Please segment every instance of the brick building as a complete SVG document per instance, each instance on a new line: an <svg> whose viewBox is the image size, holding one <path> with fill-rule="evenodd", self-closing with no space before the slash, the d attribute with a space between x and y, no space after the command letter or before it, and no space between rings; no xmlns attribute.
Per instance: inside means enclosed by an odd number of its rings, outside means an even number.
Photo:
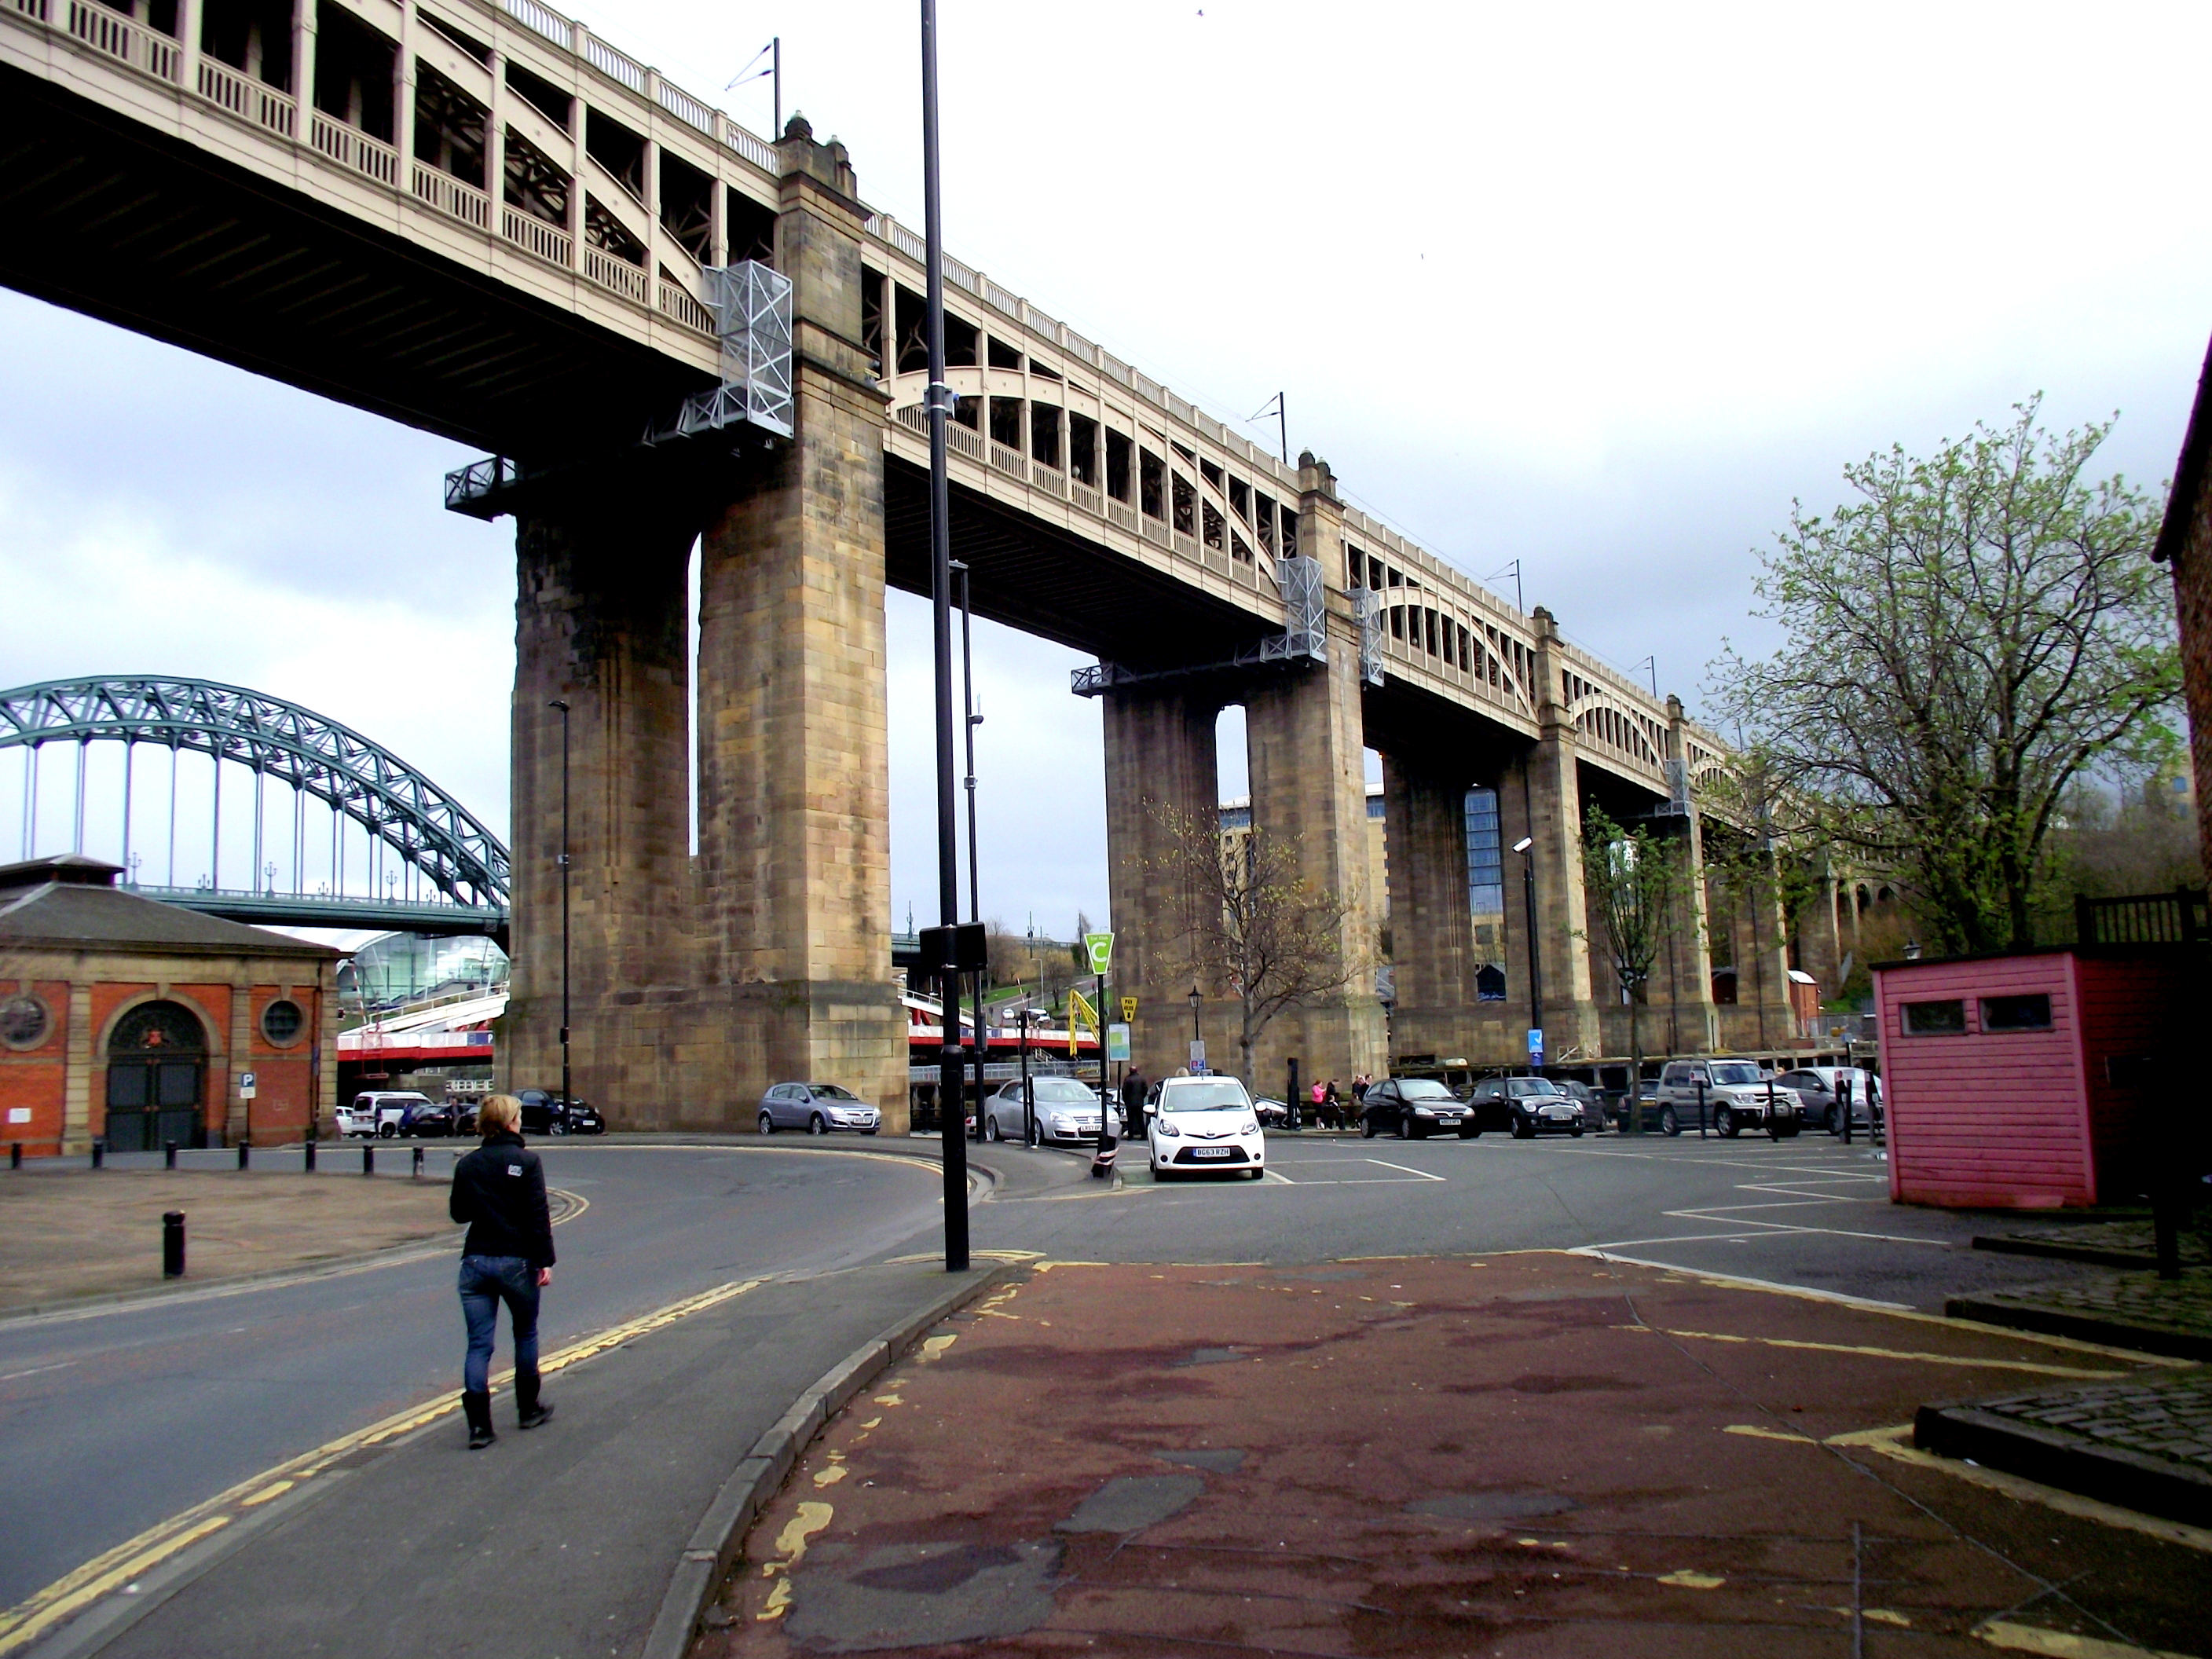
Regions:
<svg viewBox="0 0 2212 1659"><path fill-rule="evenodd" d="M334 950L143 898L116 884L118 866L68 854L0 866L0 1139L22 1144L26 1156L85 1152L96 1137L117 1150L158 1149L167 1139L193 1146L297 1139L328 1112L336 1089ZM255 1097L241 1099L239 1079L249 1071L256 1077Z"/></svg>
<svg viewBox="0 0 2212 1659"><path fill-rule="evenodd" d="M2154 559L2171 565L2175 586L2201 847L2206 871L2212 873L2212 352L2208 352Z"/></svg>

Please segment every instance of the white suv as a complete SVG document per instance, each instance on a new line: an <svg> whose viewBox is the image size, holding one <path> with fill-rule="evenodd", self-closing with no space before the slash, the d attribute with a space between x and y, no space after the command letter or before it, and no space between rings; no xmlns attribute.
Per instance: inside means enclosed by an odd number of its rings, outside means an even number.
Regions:
<svg viewBox="0 0 2212 1659"><path fill-rule="evenodd" d="M1698 1125L1701 1095L1705 1122L1725 1138L1735 1138L1744 1127L1764 1128L1776 1139L1796 1135L1802 1127L1802 1102L1796 1091L1783 1086L1754 1060L1717 1059L1670 1062L1665 1066L1655 1092L1663 1132L1673 1134Z"/></svg>

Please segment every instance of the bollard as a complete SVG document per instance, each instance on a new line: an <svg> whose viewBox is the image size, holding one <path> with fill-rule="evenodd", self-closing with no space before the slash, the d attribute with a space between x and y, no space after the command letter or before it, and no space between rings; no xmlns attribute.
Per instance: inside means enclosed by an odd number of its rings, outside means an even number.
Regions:
<svg viewBox="0 0 2212 1659"><path fill-rule="evenodd" d="M245 1171L249 1168L250 1158L250 1141L241 1140L237 1146L237 1167L240 1171Z"/></svg>
<svg viewBox="0 0 2212 1659"><path fill-rule="evenodd" d="M417 1178L422 1175L424 1167L424 1149L419 1146L413 1149L411 1163L411 1176Z"/></svg>
<svg viewBox="0 0 2212 1659"><path fill-rule="evenodd" d="M181 1278L185 1273L185 1216L184 1212L172 1211L163 1214L163 1274L166 1279Z"/></svg>
<svg viewBox="0 0 2212 1659"><path fill-rule="evenodd" d="M173 1139L164 1142L165 1168L173 1171L177 1166L178 1143Z"/></svg>
<svg viewBox="0 0 2212 1659"><path fill-rule="evenodd" d="M373 1176L374 1172L374 1149L373 1144L363 1146L362 1152L362 1174L366 1176Z"/></svg>
<svg viewBox="0 0 2212 1659"><path fill-rule="evenodd" d="M306 1140L304 1144L304 1170L307 1173L313 1173L317 1167L317 1142L312 1138Z"/></svg>
<svg viewBox="0 0 2212 1659"><path fill-rule="evenodd" d="M12 1142L10 1147L10 1170L21 1170L22 1158L22 1146L21 1142Z"/></svg>
<svg viewBox="0 0 2212 1659"><path fill-rule="evenodd" d="M1841 1123L1841 1138L1845 1146L1852 1144L1853 1079L1847 1075L1839 1075L1837 1080L1837 1109Z"/></svg>
<svg viewBox="0 0 2212 1659"><path fill-rule="evenodd" d="M105 1152L106 1148L102 1140L95 1139L92 1143L90 1152L90 1167L96 1171L103 1167Z"/></svg>
<svg viewBox="0 0 2212 1659"><path fill-rule="evenodd" d="M1705 1084L1704 1078L1700 1076L1695 1079L1698 1111L1698 1128L1700 1139L1706 1138L1706 1103Z"/></svg>

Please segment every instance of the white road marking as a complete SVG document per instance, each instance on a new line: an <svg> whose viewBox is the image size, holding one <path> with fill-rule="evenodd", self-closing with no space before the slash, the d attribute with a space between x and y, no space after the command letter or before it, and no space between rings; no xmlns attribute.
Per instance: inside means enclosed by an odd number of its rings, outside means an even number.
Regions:
<svg viewBox="0 0 2212 1659"><path fill-rule="evenodd" d="M1383 1168L1395 1170L1431 1182L1443 1182L1446 1181L1445 1177L1372 1158L1365 1158L1364 1161Z"/></svg>
<svg viewBox="0 0 2212 1659"><path fill-rule="evenodd" d="M74 1361L65 1361L35 1367L0 1376L0 1382L4 1382L68 1368L77 1363Z"/></svg>

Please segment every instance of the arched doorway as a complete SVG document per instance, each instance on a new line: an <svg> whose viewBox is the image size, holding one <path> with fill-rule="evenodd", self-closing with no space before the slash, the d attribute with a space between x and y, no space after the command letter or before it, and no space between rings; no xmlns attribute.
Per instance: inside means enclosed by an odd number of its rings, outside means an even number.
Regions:
<svg viewBox="0 0 2212 1659"><path fill-rule="evenodd" d="M203 1108L207 1043L201 1022L191 1010L173 1001L153 1001L132 1009L119 1020L109 1042L105 1140L109 1149L120 1152L159 1150L169 1140L187 1147L204 1146L206 1137Z"/></svg>

